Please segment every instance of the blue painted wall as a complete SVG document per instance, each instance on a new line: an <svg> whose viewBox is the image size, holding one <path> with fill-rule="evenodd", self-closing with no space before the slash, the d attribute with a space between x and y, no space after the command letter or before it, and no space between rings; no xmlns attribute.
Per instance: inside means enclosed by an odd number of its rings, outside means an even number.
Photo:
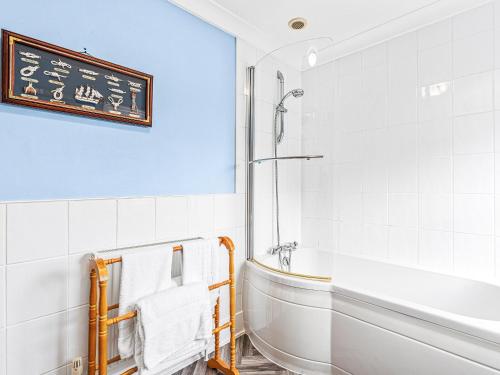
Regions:
<svg viewBox="0 0 500 375"><path fill-rule="evenodd" d="M163 0L26 0L2 2L0 14L0 27L78 51L86 47L93 56L155 75L154 94L153 127L149 129L4 104L0 104L0 200L23 200L212 193L234 192L235 168L235 38Z"/></svg>

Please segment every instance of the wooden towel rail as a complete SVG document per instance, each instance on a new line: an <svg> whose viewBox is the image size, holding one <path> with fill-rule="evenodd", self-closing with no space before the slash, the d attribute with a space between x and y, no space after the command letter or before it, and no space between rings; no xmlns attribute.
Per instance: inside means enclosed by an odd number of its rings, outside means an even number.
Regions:
<svg viewBox="0 0 500 375"><path fill-rule="evenodd" d="M98 371L99 375L107 375L107 366L122 359L118 356L108 359L107 355L108 335L108 327L124 320L132 319L137 315L136 310L113 318L108 318L108 312L119 307L119 304L108 305L107 298L108 273L107 266L121 261L121 257L108 259L98 258L91 259L90 276L89 311L88 352L88 374L93 375ZM235 320L236 306L236 299L234 265L234 245L230 237L219 237L220 244L225 246L229 255L229 279L209 286L210 291L226 285L230 285L230 321L220 326L220 298L217 299L213 316L215 327L213 331L215 338L215 350L214 357L207 362L208 367L218 370L226 375L239 375L236 365ZM230 364L225 363L220 356L220 331L230 328ZM120 375L128 375L138 372L137 366L125 371ZM174 252L183 250L182 244L172 248Z"/></svg>

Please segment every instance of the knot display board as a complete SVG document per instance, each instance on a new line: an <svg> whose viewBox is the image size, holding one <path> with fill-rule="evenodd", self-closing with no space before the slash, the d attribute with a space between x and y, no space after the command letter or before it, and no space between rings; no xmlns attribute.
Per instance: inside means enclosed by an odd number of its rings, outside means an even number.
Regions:
<svg viewBox="0 0 500 375"><path fill-rule="evenodd" d="M95 58L87 54L77 52L8 31L2 30L3 43L2 101L9 103L69 113L146 126L152 126L152 94L153 76Z"/></svg>

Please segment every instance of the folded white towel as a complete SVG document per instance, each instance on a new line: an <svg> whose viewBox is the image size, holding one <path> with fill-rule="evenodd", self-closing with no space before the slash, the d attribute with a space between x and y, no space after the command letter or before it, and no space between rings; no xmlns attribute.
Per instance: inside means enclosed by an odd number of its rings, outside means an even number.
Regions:
<svg viewBox="0 0 500 375"><path fill-rule="evenodd" d="M212 239L205 239L187 242L183 246L182 276L183 286L195 282L203 281L208 285L214 284L220 281L220 257L221 251L218 237ZM220 294L219 289L215 289L210 293L211 299L211 306L215 305L217 298Z"/></svg>
<svg viewBox="0 0 500 375"><path fill-rule="evenodd" d="M166 289L170 287L171 281L172 255L173 251L172 246L162 245L144 248L144 250L122 255L122 259L119 300L119 316L134 310L136 302L141 298ZM118 350L121 358L128 358L134 355L134 324L132 320L127 320L119 323L118 328Z"/></svg>
<svg viewBox="0 0 500 375"><path fill-rule="evenodd" d="M172 365L176 362L193 348L202 342L205 350L211 335L212 326L211 311L209 301L208 285L204 282L199 282L169 289L140 299L135 306L138 312L135 328L135 353L134 357L139 370L139 375L154 374L163 369Z"/></svg>

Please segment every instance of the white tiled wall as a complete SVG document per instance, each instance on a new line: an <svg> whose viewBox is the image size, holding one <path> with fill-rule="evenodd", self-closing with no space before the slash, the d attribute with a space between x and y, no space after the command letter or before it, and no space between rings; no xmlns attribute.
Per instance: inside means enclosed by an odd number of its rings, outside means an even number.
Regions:
<svg viewBox="0 0 500 375"><path fill-rule="evenodd" d="M227 235L233 239L236 246L237 295L238 322L242 323L241 310L241 272L245 258L245 155L244 76L246 66L255 63L255 49L238 40L238 60L237 99L238 113L236 135L236 194L116 199L103 199L38 202L0 202L0 375L29 374L71 374L67 365L75 356L86 356L87 346L88 254L96 251L159 241L182 239L198 236L208 237Z"/></svg>
<svg viewBox="0 0 500 375"><path fill-rule="evenodd" d="M371 257L486 279L500 278L500 235L498 195L500 191L500 148L499 138L500 104L500 25L500 2L491 2L483 6L401 36L304 73L302 79L306 92L313 93L303 101L302 148L310 146L325 153L326 159L320 163L303 165L302 236L310 245L331 248L341 252ZM317 227L326 224L330 230L318 232ZM318 97L329 98L321 103ZM320 210L321 204L329 208Z"/></svg>
<svg viewBox="0 0 500 375"><path fill-rule="evenodd" d="M0 271L0 360L6 357L7 374L42 374L66 365L75 356L86 355L88 280L88 253L95 251L115 248L124 245L149 243L157 241L181 239L193 236L207 236L228 235L234 240L237 247L237 263L238 279L245 258L244 241L244 194L235 194L146 198L136 199L114 199L21 203L7 203L1 206L0 233L5 233L0 241L8 240ZM29 354L30 361L19 360ZM241 291L238 287L238 299L241 299ZM6 332L6 346L2 337Z"/></svg>

